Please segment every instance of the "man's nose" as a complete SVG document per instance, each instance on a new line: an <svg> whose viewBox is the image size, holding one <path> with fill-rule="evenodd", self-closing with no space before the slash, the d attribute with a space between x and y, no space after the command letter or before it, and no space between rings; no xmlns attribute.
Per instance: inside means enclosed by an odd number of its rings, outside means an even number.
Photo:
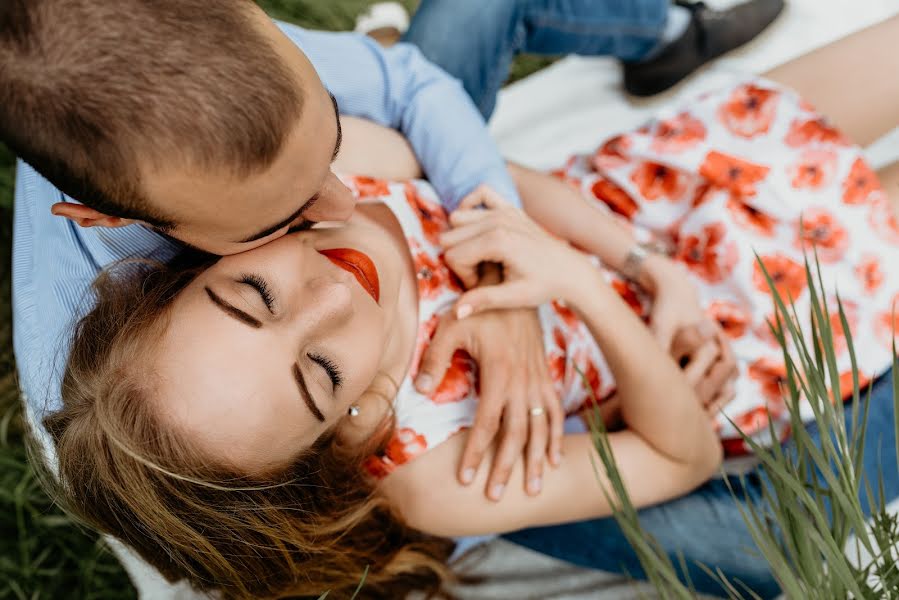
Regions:
<svg viewBox="0 0 899 600"><path fill-rule="evenodd" d="M311 207L304 216L311 221L320 222L341 222L346 221L352 216L356 203L356 196L339 179L336 175L330 173L320 192L319 200Z"/></svg>

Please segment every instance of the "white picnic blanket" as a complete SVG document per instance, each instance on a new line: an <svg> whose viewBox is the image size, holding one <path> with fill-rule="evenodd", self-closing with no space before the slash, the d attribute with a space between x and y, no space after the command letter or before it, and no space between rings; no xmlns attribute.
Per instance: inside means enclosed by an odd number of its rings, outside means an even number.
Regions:
<svg viewBox="0 0 899 600"><path fill-rule="evenodd" d="M630 101L621 94L619 67L610 59L570 57L505 89L490 127L505 157L536 168L558 167L569 154L593 150L605 136L639 124L672 98L724 84L743 73L758 73L899 12L899 0L788 0L788 8L771 29L747 47L724 58L673 91L647 101ZM474 561L478 574L487 576L484 584L457 590L461 597L473 600L509 599L622 600L647 596L647 588L616 576L574 568L540 556L499 539L487 545ZM149 600L194 600L201 597L184 585L172 586L119 544L112 545L129 572L142 597ZM873 147L868 155L875 167L899 158L899 128ZM708 0L708 4L718 7L732 4L727 0Z"/></svg>

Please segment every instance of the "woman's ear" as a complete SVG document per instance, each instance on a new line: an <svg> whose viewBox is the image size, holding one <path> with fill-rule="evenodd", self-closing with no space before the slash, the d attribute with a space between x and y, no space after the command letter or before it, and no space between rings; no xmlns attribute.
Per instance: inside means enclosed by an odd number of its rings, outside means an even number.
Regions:
<svg viewBox="0 0 899 600"><path fill-rule="evenodd" d="M352 446L360 446L373 437L383 427L392 405L392 399L384 397L383 390L370 388L355 401L348 410L347 414L343 416L337 427L337 436L340 441Z"/></svg>
<svg viewBox="0 0 899 600"><path fill-rule="evenodd" d="M84 205L70 202L57 202L51 208L51 214L63 217L73 221L82 227L122 227L136 222L135 220L110 216Z"/></svg>

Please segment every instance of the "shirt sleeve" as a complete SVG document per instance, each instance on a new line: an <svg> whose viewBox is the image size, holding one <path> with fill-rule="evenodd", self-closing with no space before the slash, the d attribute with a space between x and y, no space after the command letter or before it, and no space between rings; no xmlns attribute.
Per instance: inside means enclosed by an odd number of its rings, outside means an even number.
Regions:
<svg viewBox="0 0 899 600"><path fill-rule="evenodd" d="M323 83L337 98L341 113L364 118L401 131L409 141L425 173L448 211L452 211L465 196L481 184L489 185L511 203L520 206L520 199L505 164L487 130L484 120L459 82L431 63L411 44L399 44L385 50L367 36L358 34L308 31L292 25L279 23L280 27L305 53L316 69Z"/></svg>

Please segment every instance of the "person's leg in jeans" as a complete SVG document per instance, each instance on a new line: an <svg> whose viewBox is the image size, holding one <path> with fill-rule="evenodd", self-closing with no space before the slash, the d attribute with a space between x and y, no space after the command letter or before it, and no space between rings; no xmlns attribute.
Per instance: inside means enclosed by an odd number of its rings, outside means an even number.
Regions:
<svg viewBox="0 0 899 600"><path fill-rule="evenodd" d="M682 581L691 583L699 593L726 595L725 589L699 565L721 570L730 581L741 581L763 598L774 598L781 591L765 560L754 551L755 545L740 512L738 502L734 500L724 480L716 478L684 497L639 511L640 522L644 531L653 537L678 569ZM637 579L645 579L645 574L635 553L614 518L604 518L568 524L524 530L505 535L506 539L539 552L580 566L623 575ZM759 502L761 481L756 474L750 473L745 477L745 487L737 477L731 477L730 482L739 497L747 496L754 501ZM686 575L680 571L681 557L687 569Z"/></svg>
<svg viewBox="0 0 899 600"><path fill-rule="evenodd" d="M759 467L747 474L742 482L737 476L728 478L737 496L731 494L724 480L713 480L685 497L640 511L640 521L644 530L655 538L677 566L682 556L687 567L687 575L681 574L682 581L690 581L697 591L710 594L725 594L725 589L699 565L719 570L729 582L741 582L762 598L774 598L780 594L780 588L766 561L760 556L740 511L740 505L748 500L763 509L761 487L767 478L764 468ZM623 574L639 579L645 576L636 554L612 517L557 526L528 529L503 536L511 541L545 554L585 567ZM899 497L899 467L897 463L892 380L889 371L872 384L864 458L864 473L876 490L878 481L882 480L885 504ZM844 418L848 431L853 431L851 402L844 409ZM809 426L813 440L821 441L816 427ZM867 394L862 394L859 415L863 410ZM870 506L865 502L866 515L870 516Z"/></svg>
<svg viewBox="0 0 899 600"><path fill-rule="evenodd" d="M771 23L783 7L783 0L750 0L722 11L715 11L700 3L662 0L423 0L403 40L416 44L430 60L461 81L487 119L492 114L498 92L508 75L514 55L521 52L549 55L577 54L614 56L624 63L624 85L630 93L643 96L661 92L681 80L706 62L751 40Z"/></svg>
<svg viewBox="0 0 899 600"><path fill-rule="evenodd" d="M461 81L486 118L492 113L499 90L508 76L514 56L521 52L552 54L612 55L625 60L640 60L656 47L665 28L670 2L665 0L422 0L403 39L418 46L427 58Z"/></svg>

